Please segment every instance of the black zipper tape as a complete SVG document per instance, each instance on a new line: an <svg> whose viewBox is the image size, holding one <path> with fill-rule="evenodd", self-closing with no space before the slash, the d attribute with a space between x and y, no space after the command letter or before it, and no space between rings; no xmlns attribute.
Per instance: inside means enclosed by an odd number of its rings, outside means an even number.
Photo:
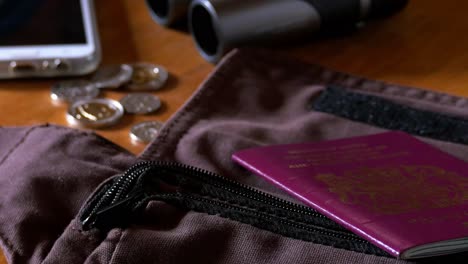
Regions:
<svg viewBox="0 0 468 264"><path fill-rule="evenodd" d="M288 237L354 251L381 256L388 256L388 254L309 207L298 205L214 174L197 168L176 163L160 162L144 162L133 166L122 175L116 178L113 183L102 187L90 200L82 212L80 219L84 230L96 228L105 232L113 228L127 226L137 221L149 201L163 201L180 208L219 216L244 223Z"/></svg>
<svg viewBox="0 0 468 264"><path fill-rule="evenodd" d="M313 103L312 109L316 111L329 113L341 117L392 130L400 130L411 134L455 143L468 144L468 120L453 116L446 115L439 113L418 109L398 104L386 99L375 96L350 91L340 87L334 86L330 86L321 93L321 94Z"/></svg>

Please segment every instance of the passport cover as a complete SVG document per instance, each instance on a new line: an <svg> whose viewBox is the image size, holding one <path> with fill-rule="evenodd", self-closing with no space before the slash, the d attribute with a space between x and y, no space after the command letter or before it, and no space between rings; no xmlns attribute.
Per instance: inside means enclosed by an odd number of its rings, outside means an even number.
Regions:
<svg viewBox="0 0 468 264"><path fill-rule="evenodd" d="M437 149L403 132L389 132L381 134L329 141L260 147L234 152L233 159L241 165L272 182L315 209L394 256L404 259L419 258L453 253L468 250L468 190L467 163Z"/></svg>

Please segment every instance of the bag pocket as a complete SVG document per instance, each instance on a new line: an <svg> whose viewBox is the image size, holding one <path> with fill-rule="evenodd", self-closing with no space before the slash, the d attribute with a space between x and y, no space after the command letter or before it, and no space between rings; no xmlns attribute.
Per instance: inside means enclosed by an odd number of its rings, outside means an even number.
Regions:
<svg viewBox="0 0 468 264"><path fill-rule="evenodd" d="M97 191L84 208L79 218L84 232L100 232L107 235L102 244L90 255L89 259L106 259L105 263L149 263L153 262L170 263L226 263L259 262L264 261L268 263L309 263L312 258L314 263L407 263L391 257L380 249L348 231L311 208L295 204L211 173L197 168L176 163L160 162L142 162L132 167L120 176L105 184ZM444 261L460 264L466 255L442 256ZM436 263L442 258L432 258L422 263Z"/></svg>
<svg viewBox="0 0 468 264"><path fill-rule="evenodd" d="M268 194L200 169L175 163L151 162L143 162L132 167L110 184L103 185L102 189L97 192L84 209L80 217L84 230L97 229L107 231L117 227L125 226L142 218L141 213L150 201L162 201L182 209L205 213L218 216L254 226L283 236L324 245L370 254L382 256L388 256L383 251L338 225L313 209L283 200Z"/></svg>

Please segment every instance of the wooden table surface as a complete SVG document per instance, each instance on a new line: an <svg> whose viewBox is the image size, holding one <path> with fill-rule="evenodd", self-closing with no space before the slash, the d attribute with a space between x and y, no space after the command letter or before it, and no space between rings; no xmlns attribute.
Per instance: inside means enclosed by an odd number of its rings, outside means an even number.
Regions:
<svg viewBox="0 0 468 264"><path fill-rule="evenodd" d="M405 10L389 19L369 23L359 31L341 36L313 39L292 47L283 48L281 52L290 54L303 60L324 65L338 70L373 78L406 85L416 86L462 96L468 96L468 20L464 17L468 6L468 1L449 0L441 2L436 0L412 0ZM103 64L139 62L149 62L163 65L170 71L171 77L168 86L162 90L154 93L164 101L164 108L155 114L146 116L126 116L120 124L113 128L96 131L101 135L135 153L141 152L146 146L132 143L128 135L130 127L140 121L151 120L165 121L183 104L212 70L214 66L204 61L198 54L188 32L162 28L151 20L143 0L115 0L113 1L96 1L96 9L103 53ZM58 80L26 80L0 81L0 126L22 126L45 123L67 125L65 117L66 105L56 106L52 104L49 95L50 85ZM105 92L104 97L119 99L125 95L124 91ZM0 264L7 263L0 253Z"/></svg>

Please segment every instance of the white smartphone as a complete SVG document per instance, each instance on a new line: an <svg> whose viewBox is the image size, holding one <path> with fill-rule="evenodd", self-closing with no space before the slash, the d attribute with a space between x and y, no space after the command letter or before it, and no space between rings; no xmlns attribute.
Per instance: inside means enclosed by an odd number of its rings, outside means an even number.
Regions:
<svg viewBox="0 0 468 264"><path fill-rule="evenodd" d="M0 78L45 77L81 75L88 74L97 68L101 59L101 53L95 18L93 0L0 0Z"/></svg>

